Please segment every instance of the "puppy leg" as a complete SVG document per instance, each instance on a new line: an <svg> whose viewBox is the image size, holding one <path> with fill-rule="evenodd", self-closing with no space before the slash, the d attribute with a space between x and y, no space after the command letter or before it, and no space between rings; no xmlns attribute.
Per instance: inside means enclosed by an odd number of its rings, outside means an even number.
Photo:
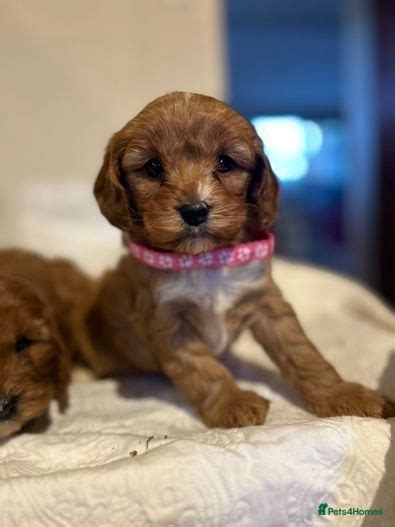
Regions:
<svg viewBox="0 0 395 527"><path fill-rule="evenodd" d="M368 389L361 385L344 381L332 366L323 358L319 352L306 336L292 308L283 298L280 290L272 281L259 302L259 306L254 318L251 328L255 339L260 343L273 361L299 392L312 412L322 417L349 415L379 417L389 417L395 415L395 404L378 392Z"/></svg>
<svg viewBox="0 0 395 527"><path fill-rule="evenodd" d="M175 350L167 355L166 360L162 362L163 369L166 374L181 391L188 401L199 413L207 426L228 428L233 427L239 427L264 424L269 406L269 402L252 392L239 389L229 371L213 357L210 351L201 344L191 343L181 350Z"/></svg>
<svg viewBox="0 0 395 527"><path fill-rule="evenodd" d="M160 365L162 370L182 392L185 397L201 416L207 426L229 428L263 424L267 414L269 402L255 393L238 388L230 372L216 360L210 349L205 343L199 333L198 312L194 306L167 304L156 320L155 329L152 333L156 336L154 346L156 358Z"/></svg>
<svg viewBox="0 0 395 527"><path fill-rule="evenodd" d="M188 401L201 416L207 426L229 428L264 424L269 406L269 401L250 391L242 390L238 388L230 372L220 363L215 358L211 350L202 337L201 331L204 321L200 316L199 308L193 303L182 301L163 304L157 312L150 334L153 338L151 345L161 369L180 390Z"/></svg>

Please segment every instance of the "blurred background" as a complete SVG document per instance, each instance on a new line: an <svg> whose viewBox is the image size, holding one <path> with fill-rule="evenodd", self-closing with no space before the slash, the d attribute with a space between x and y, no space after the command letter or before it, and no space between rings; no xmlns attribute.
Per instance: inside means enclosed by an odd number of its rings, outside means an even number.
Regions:
<svg viewBox="0 0 395 527"><path fill-rule="evenodd" d="M93 271L99 254L105 254L110 265L119 251L119 234L100 215L90 191L109 136L153 98L173 89L207 93L226 100L252 122L263 139L282 188L281 210L277 230L279 255L339 270L371 286L390 302L395 302L395 150L392 146L395 129L395 31L395 3L388 0L119 0L0 0L0 151L2 166L0 177L0 246L17 245L80 259L82 253Z"/></svg>

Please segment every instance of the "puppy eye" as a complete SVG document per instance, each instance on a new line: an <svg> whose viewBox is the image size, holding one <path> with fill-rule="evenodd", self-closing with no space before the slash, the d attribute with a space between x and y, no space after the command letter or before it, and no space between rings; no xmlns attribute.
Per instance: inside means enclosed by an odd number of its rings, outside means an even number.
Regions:
<svg viewBox="0 0 395 527"><path fill-rule="evenodd" d="M221 155L218 159L218 166L217 171L224 173L228 172L232 170L236 167L236 163L233 159L226 155Z"/></svg>
<svg viewBox="0 0 395 527"><path fill-rule="evenodd" d="M22 337L18 339L16 343L15 348L16 353L19 353L23 351L27 348L31 346L34 342L34 341L26 337Z"/></svg>
<svg viewBox="0 0 395 527"><path fill-rule="evenodd" d="M160 161L157 159L151 159L146 163L144 167L148 175L153 178L158 178L162 175L163 171L163 168Z"/></svg>

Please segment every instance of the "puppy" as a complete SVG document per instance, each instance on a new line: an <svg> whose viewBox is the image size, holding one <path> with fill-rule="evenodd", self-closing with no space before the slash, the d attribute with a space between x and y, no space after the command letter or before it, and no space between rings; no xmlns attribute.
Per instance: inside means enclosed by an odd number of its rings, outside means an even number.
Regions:
<svg viewBox="0 0 395 527"><path fill-rule="evenodd" d="M272 235L267 231L275 220L278 198L278 186L260 139L251 125L226 104L208 96L178 92L174 92L154 100L110 139L94 191L103 215L124 233L125 242L132 253L122 258L115 270L107 273L86 301L82 310L78 333L86 357L98 374L103 375L128 371L161 371L171 379L209 427L235 427L262 424L267 416L269 401L250 391L240 389L229 371L218 361L243 329L250 329L254 337L304 399L308 409L320 416L352 415L382 417L394 414L394 406L379 393L357 384L346 382L320 354L304 333L291 306L286 302L271 276Z"/></svg>
<svg viewBox="0 0 395 527"><path fill-rule="evenodd" d="M28 422L45 414L52 399L56 399L64 407L69 382L72 361L77 354L70 323L71 313L83 294L89 280L71 264L62 260L47 260L31 253L19 251L0 251L0 437L4 437L19 430Z"/></svg>

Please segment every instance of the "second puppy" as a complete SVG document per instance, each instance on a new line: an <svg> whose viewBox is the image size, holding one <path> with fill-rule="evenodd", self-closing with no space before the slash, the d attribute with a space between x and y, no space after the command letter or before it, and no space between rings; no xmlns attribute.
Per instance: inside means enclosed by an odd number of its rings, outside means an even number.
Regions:
<svg viewBox="0 0 395 527"><path fill-rule="evenodd" d="M71 263L59 259L49 260L29 252L12 250L0 251L0 437L7 436L21 429L27 423L45 414L52 399L57 399L62 407L66 402L72 362L78 354L71 325L71 314L80 301L90 283L89 279Z"/></svg>

